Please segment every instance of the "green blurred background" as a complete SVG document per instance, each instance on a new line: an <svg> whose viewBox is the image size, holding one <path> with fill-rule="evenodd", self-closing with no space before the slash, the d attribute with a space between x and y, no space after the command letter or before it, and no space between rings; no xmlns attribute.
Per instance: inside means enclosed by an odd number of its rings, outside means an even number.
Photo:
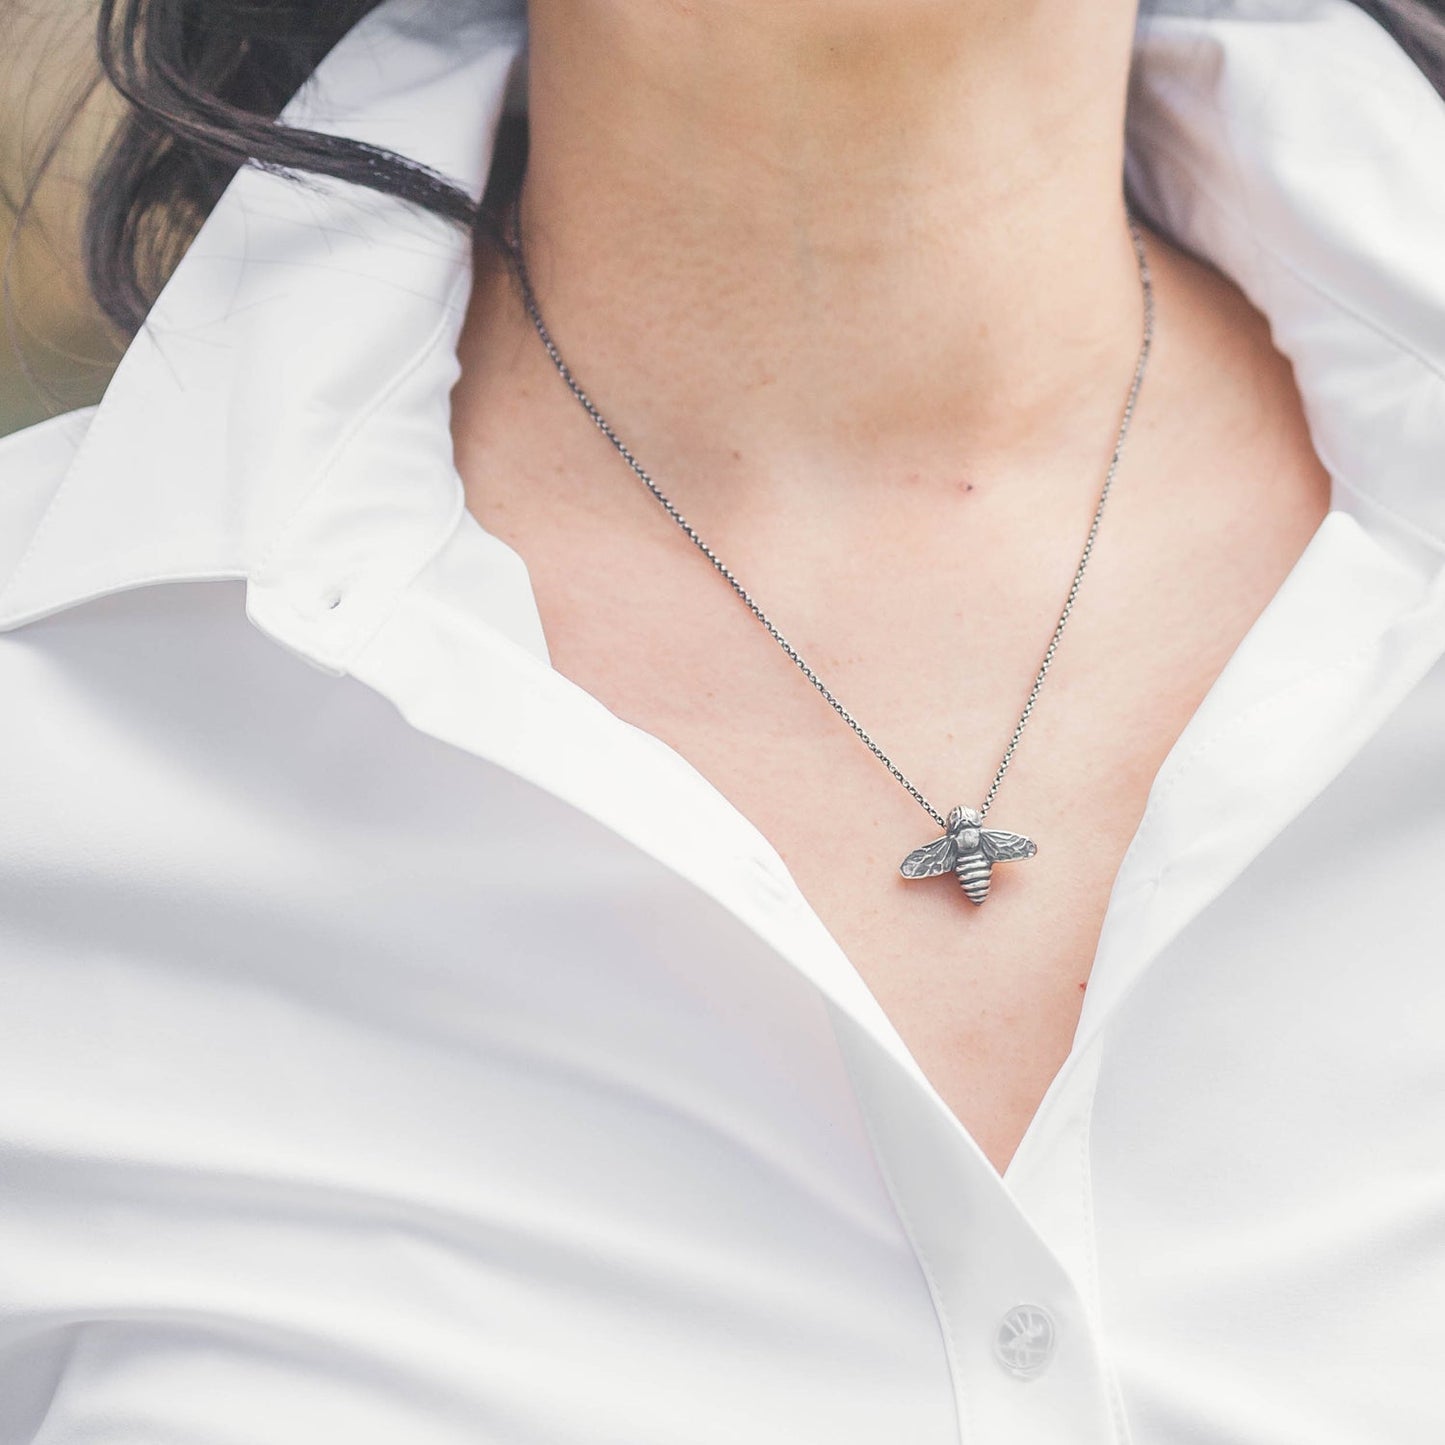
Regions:
<svg viewBox="0 0 1445 1445"><path fill-rule="evenodd" d="M3 326L0 330L0 435L99 398L120 350L87 294L81 272L79 229L86 180L118 111L114 96L94 85L94 0L0 0L0 244L4 260ZM77 105L81 106L74 124L65 132L24 224L17 228L17 214L60 125Z"/></svg>

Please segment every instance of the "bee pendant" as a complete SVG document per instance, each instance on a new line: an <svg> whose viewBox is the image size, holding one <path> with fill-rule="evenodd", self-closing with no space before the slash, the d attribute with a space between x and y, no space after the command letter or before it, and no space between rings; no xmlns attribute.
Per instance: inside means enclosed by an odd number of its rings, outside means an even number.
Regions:
<svg viewBox="0 0 1445 1445"><path fill-rule="evenodd" d="M988 894L993 863L1029 858L1036 854L1037 846L1032 840L1012 832L983 828L980 812L973 809L956 807L948 814L946 835L910 853L900 865L900 873L907 879L929 878L953 871L973 904L981 905Z"/></svg>

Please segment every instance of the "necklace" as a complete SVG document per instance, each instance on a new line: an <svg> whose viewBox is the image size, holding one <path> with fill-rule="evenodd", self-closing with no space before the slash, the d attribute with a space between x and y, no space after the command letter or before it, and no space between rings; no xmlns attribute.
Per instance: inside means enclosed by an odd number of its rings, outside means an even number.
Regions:
<svg viewBox="0 0 1445 1445"><path fill-rule="evenodd" d="M945 816L899 768L836 697L716 553L657 484L593 402L563 358L542 318L521 244L520 195L511 207L505 238L528 316L556 371L604 437L671 518L722 577L755 618L839 716L944 833L939 838L907 854L898 871L908 880L954 873L970 901L980 906L988 895L994 863L1030 858L1038 852L1037 843L1021 834L982 827L1034 706L1075 603L1119 464L1152 345L1154 322L1152 281L1142 236L1132 213L1126 216L1137 263L1143 300L1142 339L1097 507L1067 597L1024 707L980 808L956 806Z"/></svg>

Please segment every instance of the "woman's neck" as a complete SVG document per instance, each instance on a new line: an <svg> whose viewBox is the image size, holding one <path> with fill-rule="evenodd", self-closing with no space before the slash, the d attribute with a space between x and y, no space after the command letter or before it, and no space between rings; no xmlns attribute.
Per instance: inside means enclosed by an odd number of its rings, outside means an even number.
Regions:
<svg viewBox="0 0 1445 1445"><path fill-rule="evenodd" d="M880 462L901 475L981 473L1024 450L1056 451L1087 435L1103 446L1137 349L1142 300L1121 197L1123 114L1134 14L1126 0L1093 6L985 0L532 0L529 74L531 142L522 214L530 265L552 331L600 401L708 436L717 449L789 472L877 478Z"/></svg>

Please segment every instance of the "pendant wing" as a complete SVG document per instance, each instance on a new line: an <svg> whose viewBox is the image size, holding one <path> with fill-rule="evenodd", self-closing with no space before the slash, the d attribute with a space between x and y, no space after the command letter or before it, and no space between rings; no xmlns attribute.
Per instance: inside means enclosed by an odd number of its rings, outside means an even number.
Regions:
<svg viewBox="0 0 1445 1445"><path fill-rule="evenodd" d="M956 845L951 835L945 835L934 842L913 851L905 858L900 866L900 873L906 878L926 878L940 875L953 870L957 856Z"/></svg>
<svg viewBox="0 0 1445 1445"><path fill-rule="evenodd" d="M994 861L1012 861L1034 856L1037 852L1037 845L1027 837L1003 830L980 829L980 841L983 852Z"/></svg>

